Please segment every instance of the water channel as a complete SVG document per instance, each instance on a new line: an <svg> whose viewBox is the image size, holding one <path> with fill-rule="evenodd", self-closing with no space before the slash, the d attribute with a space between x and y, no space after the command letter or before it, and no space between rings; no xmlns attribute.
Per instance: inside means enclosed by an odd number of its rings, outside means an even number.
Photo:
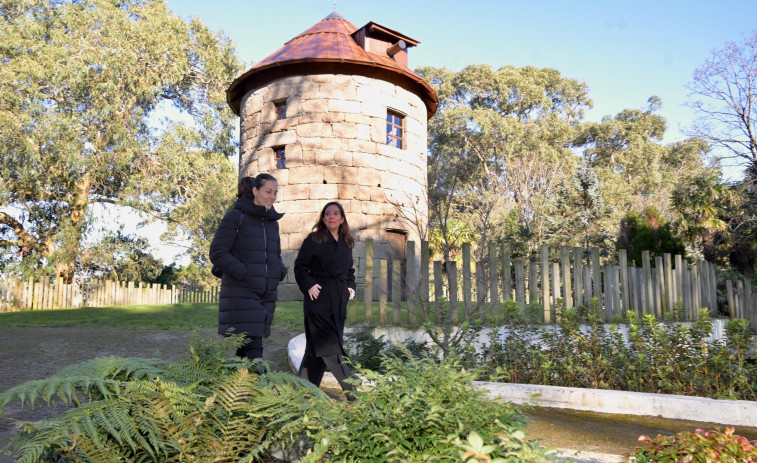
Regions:
<svg viewBox="0 0 757 463"><path fill-rule="evenodd" d="M628 453L637 445L636 439L641 435L653 437L660 435L673 435L680 432L693 431L697 429L712 430L718 428L722 431L726 426L710 423L667 419L656 417L625 415L615 415L592 412L550 408L534 407L526 413L532 421L526 429L528 439L541 439L543 444L550 447L583 450L594 452L621 455ZM735 433L752 440L757 440L757 427L736 427Z"/></svg>

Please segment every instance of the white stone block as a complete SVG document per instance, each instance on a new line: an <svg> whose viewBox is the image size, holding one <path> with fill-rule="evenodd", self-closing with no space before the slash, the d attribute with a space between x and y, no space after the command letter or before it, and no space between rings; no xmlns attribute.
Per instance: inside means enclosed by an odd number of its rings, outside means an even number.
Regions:
<svg viewBox="0 0 757 463"><path fill-rule="evenodd" d="M329 100L324 98L314 99L303 99L301 104L302 112L307 114L311 113L320 114L325 113L329 111Z"/></svg>
<svg viewBox="0 0 757 463"><path fill-rule="evenodd" d="M322 166L332 166L335 162L335 151L329 150L325 150L321 149L315 151L315 164Z"/></svg>
<svg viewBox="0 0 757 463"><path fill-rule="evenodd" d="M360 101L352 100L329 100L328 107L328 111L332 112L353 113L362 113L362 105Z"/></svg>
<svg viewBox="0 0 757 463"><path fill-rule="evenodd" d="M321 141L320 148L327 150L341 150L343 146L343 139L334 137L330 137L328 138L324 138L320 139Z"/></svg>
<svg viewBox="0 0 757 463"><path fill-rule="evenodd" d="M332 130L333 136L342 139L353 139L357 138L357 128L356 124L343 122L341 123L332 123Z"/></svg>
<svg viewBox="0 0 757 463"><path fill-rule="evenodd" d="M346 167L353 167L353 153L348 151L337 150L335 153L334 160L336 165Z"/></svg>
<svg viewBox="0 0 757 463"><path fill-rule="evenodd" d="M358 179L358 169L354 167L329 166L324 168L324 180L330 184L355 184Z"/></svg>
<svg viewBox="0 0 757 463"><path fill-rule="evenodd" d="M307 124L300 124L296 129L297 136L305 138L310 137L317 137L326 138L332 136L332 131L331 124L327 123L311 123Z"/></svg>
<svg viewBox="0 0 757 463"><path fill-rule="evenodd" d="M334 200L338 198L338 184L314 184L309 186L309 199L313 200L317 200L319 199L327 201Z"/></svg>

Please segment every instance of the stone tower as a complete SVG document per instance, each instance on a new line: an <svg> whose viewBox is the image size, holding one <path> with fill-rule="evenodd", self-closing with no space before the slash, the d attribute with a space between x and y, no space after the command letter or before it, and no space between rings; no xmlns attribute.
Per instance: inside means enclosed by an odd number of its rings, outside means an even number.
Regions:
<svg viewBox="0 0 757 463"><path fill-rule="evenodd" d="M334 12L240 75L227 90L228 103L241 120L239 176L253 176L265 171L277 178L280 187L276 210L286 213L280 224L283 259L290 271L279 291L280 300L300 300L302 296L295 283L292 266L300 245L318 219L321 209L328 201L337 200L343 205L351 230L358 240L354 253L358 281L365 280L365 240L374 239L374 257L406 262L406 241L416 241L416 267L420 245L419 229L425 230L427 219L426 177L427 173L427 121L437 110L438 98L432 87L408 67L407 50L420 42L373 22L359 29Z"/></svg>

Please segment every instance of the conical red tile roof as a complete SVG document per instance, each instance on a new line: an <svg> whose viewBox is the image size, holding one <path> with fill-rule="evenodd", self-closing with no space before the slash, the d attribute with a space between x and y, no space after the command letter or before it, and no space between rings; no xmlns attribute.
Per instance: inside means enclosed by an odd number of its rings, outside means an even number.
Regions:
<svg viewBox="0 0 757 463"><path fill-rule="evenodd" d="M247 92L261 87L279 78L295 75L326 73L360 75L386 80L396 84L418 95L426 103L428 117L433 116L438 106L438 97L432 87L410 69L387 56L369 52L362 48L351 35L359 29L338 14L334 12L312 27L292 39L277 51L254 65L232 82L227 91L227 100L234 113L239 114L241 99ZM412 44L419 43L407 38Z"/></svg>

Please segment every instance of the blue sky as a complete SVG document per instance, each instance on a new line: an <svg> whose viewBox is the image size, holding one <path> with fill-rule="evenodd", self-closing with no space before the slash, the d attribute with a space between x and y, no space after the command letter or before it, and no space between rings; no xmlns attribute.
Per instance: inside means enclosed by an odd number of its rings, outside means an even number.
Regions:
<svg viewBox="0 0 757 463"><path fill-rule="evenodd" d="M655 95L662 99L663 106L659 113L668 120L668 133L663 141L670 142L684 138L682 131L691 124L693 112L683 104L689 100L685 86L691 79L693 71L706 60L714 48L721 48L727 40L737 40L757 27L757 0L684 1L674 0L595 1L581 0L483 0L453 1L408 0L401 2L358 0L338 0L336 10L358 28L371 20L421 41L419 46L410 50L409 67L429 66L444 67L457 71L470 64L488 64L496 68L506 65L556 68L564 76L588 83L594 106L585 119L597 121L606 115L614 115L623 109L645 108L648 97ZM214 31L222 31L234 41L241 59L249 65L266 57L292 38L327 16L334 8L334 0L167 0L168 7L181 17L198 16Z"/></svg>

